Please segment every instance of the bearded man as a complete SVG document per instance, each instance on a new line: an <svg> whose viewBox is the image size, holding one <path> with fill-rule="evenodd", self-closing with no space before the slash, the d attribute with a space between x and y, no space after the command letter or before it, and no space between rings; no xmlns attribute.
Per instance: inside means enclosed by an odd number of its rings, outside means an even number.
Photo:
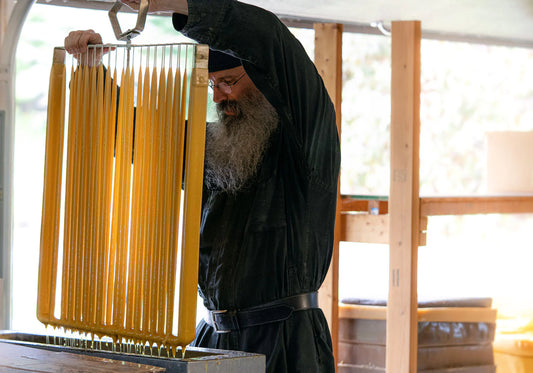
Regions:
<svg viewBox="0 0 533 373"><path fill-rule="evenodd" d="M340 163L340 152L333 105L315 67L298 41L274 14L260 8L230 0L150 0L150 12L172 11L174 28L190 38L210 46L209 77L220 120L207 125L205 176L200 244L199 291L210 314L198 326L194 346L261 353L265 355L267 372L334 372L331 338L326 320L317 303L317 292L327 272L332 254L337 186ZM99 35L88 31L70 34L65 41L67 52L85 53L87 43L101 43ZM137 7L135 0L123 1L133 8Z"/></svg>
<svg viewBox="0 0 533 373"><path fill-rule="evenodd" d="M279 119L274 108L257 88L249 82L249 78L240 66L240 61L226 54L212 50L209 59L210 85L213 90L213 96L219 120L208 124L206 134L205 174L204 181L207 189L219 189L236 193L248 181L255 175L272 133L277 127ZM235 74L239 76L234 79Z"/></svg>

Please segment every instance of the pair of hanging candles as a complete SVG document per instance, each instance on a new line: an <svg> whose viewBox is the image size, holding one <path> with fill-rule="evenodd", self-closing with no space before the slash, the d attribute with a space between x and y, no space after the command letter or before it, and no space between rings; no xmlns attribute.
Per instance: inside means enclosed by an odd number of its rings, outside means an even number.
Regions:
<svg viewBox="0 0 533 373"><path fill-rule="evenodd" d="M162 345L172 349L189 344L195 336L199 236L207 95L207 46L192 44L173 44L146 46L113 46L100 64L81 56L73 59L69 74L65 70L65 50L55 48L50 78L41 233L37 311L38 319L45 324L121 340ZM89 55L95 56L104 52L104 46L91 46Z"/></svg>

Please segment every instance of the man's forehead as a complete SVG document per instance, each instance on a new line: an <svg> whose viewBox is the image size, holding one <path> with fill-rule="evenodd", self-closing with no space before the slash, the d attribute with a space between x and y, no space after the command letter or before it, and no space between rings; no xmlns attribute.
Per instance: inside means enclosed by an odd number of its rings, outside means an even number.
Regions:
<svg viewBox="0 0 533 373"><path fill-rule="evenodd" d="M228 80L237 77L243 73L245 69L241 66L239 66L234 68L212 72L209 73L209 79L212 80Z"/></svg>

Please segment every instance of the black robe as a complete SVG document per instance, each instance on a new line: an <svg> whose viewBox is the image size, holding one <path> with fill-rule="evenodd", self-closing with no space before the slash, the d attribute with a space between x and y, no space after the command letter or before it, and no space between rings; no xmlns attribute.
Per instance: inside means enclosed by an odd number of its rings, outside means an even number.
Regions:
<svg viewBox="0 0 533 373"><path fill-rule="evenodd" d="M189 0L189 17L173 14L174 27L188 37L241 59L245 70L255 85L275 108L279 116L279 125L272 137L256 178L243 189L234 194L204 188L200 249L199 286L206 307L211 310L238 310L294 295L318 290L327 272L332 254L337 186L340 163L340 150L333 104L314 65L299 42L276 16L260 8L230 0ZM197 327L196 346L261 353L267 356L267 372L334 372L334 365L330 333L323 313L319 308L295 312L288 320L243 329L229 333L216 333L212 327L202 321Z"/></svg>

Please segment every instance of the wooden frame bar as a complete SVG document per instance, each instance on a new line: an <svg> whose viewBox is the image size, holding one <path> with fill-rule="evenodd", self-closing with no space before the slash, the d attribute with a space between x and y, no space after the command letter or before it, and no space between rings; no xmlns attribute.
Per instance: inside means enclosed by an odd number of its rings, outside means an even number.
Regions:
<svg viewBox="0 0 533 373"><path fill-rule="evenodd" d="M341 212L353 212L357 211L360 212L373 212L373 209L377 209L376 212L378 214L388 214L388 201L385 199L372 199L356 198L345 196L341 196Z"/></svg>
<svg viewBox="0 0 533 373"><path fill-rule="evenodd" d="M490 214L494 213L499 214L533 213L533 195L507 195L505 196L466 196L444 197L420 197L420 215L426 217L430 216L449 215ZM385 199L374 200L372 196L367 199L364 196L356 198L348 196L341 196L341 213L360 212L370 212L372 207L377 207L379 214L388 214L388 201Z"/></svg>
<svg viewBox="0 0 533 373"><path fill-rule="evenodd" d="M431 307L427 308L419 308L417 314L417 322L451 322L476 323L483 322L492 323L496 322L497 314L497 309L493 308L473 307ZM387 307L382 306L360 305L342 305L339 310L339 318L363 319L378 320L386 320L387 314Z"/></svg>
<svg viewBox="0 0 533 373"><path fill-rule="evenodd" d="M388 214L383 215L361 214L343 214L341 216L341 230L340 241L351 242L385 244L389 244L389 233L390 227ZM426 246L426 241L428 218L421 215L419 225L419 246Z"/></svg>
<svg viewBox="0 0 533 373"><path fill-rule="evenodd" d="M419 199L420 208L419 219L419 246L425 246L427 233L428 217L433 216L454 215L489 214L508 214L533 213L533 196L477 196L475 197L423 197ZM341 231L340 241L385 244L389 243L389 226L388 201L348 197L341 196ZM379 214L375 215L371 210L375 206Z"/></svg>
<svg viewBox="0 0 533 373"><path fill-rule="evenodd" d="M318 23L314 25L315 37L315 51L314 62L324 82L326 88L334 104L336 112L336 119L339 136L341 135L341 112L342 90L342 38L343 26L340 24ZM323 311L328 322L332 338L333 352L335 360L337 362L338 340L338 285L339 263L339 243L341 239L341 220L340 213L341 209L340 186L340 180L337 189L337 204L334 245L332 259L329 271L319 291L319 304Z"/></svg>
<svg viewBox="0 0 533 373"><path fill-rule="evenodd" d="M482 197L435 197L421 198L420 206L421 216L451 215L481 214L498 213L502 214L515 213L533 213L533 196L484 196Z"/></svg>
<svg viewBox="0 0 533 373"><path fill-rule="evenodd" d="M341 236L340 240L346 242L361 242L366 243L389 244L389 215L353 214L341 214Z"/></svg>
<svg viewBox="0 0 533 373"><path fill-rule="evenodd" d="M392 22L392 64L391 87L391 179L389 208L390 222L390 240L389 292L387 312L387 332L386 373L415 373L417 369L417 267L419 236L419 147L420 125L419 111L420 105L420 57L421 25L419 21Z"/></svg>

